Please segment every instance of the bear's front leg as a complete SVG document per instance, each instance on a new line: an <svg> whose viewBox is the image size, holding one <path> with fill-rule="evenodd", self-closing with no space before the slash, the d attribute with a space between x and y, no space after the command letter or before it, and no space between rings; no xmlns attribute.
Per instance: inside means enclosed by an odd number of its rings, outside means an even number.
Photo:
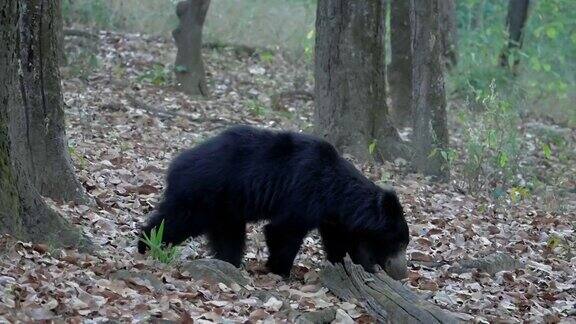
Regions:
<svg viewBox="0 0 576 324"><path fill-rule="evenodd" d="M221 222L208 231L208 235L210 246L215 258L228 262L237 267L240 266L244 253L246 234L246 226L244 222Z"/></svg>
<svg viewBox="0 0 576 324"><path fill-rule="evenodd" d="M323 221L320 226L319 230L324 248L324 251L326 255L326 259L331 263L342 263L347 253L350 253L350 241L352 238L349 232L341 225L335 222Z"/></svg>
<svg viewBox="0 0 576 324"><path fill-rule="evenodd" d="M274 273L285 277L289 276L295 258L306 234L307 230L299 228L289 227L283 224L269 224L265 226L265 235L269 253L269 257L266 265L269 270Z"/></svg>

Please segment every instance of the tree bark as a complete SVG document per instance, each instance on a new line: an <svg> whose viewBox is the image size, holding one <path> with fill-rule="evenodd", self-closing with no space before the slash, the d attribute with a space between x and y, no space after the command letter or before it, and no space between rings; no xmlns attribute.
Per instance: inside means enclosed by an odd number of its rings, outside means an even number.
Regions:
<svg viewBox="0 0 576 324"><path fill-rule="evenodd" d="M508 10L506 24L508 31L508 43L501 52L500 59L500 63L501 67L511 69L515 74L520 61L520 55L514 55L514 60L512 66L510 66L509 57L514 51L522 48L524 31L528 16L529 4L529 0L509 0Z"/></svg>
<svg viewBox="0 0 576 324"><path fill-rule="evenodd" d="M201 54L202 42L202 31L207 12L210 4L210 0L186 0L178 3L176 7L176 13L179 20L179 25L173 32L173 36L178 49L175 64L175 71L177 82L177 87L185 93L192 95L208 96L209 95L205 77L205 70Z"/></svg>
<svg viewBox="0 0 576 324"><path fill-rule="evenodd" d="M53 3L55 13L54 24L55 24L54 28L54 32L56 36L56 47L58 55L59 62L58 63L61 67L67 63L67 59L65 50L64 39L64 22L62 14L62 0L53 0L54 4Z"/></svg>
<svg viewBox="0 0 576 324"><path fill-rule="evenodd" d="M20 0L6 0L0 6L0 41L3 45L0 49L0 189L0 233L7 233L24 240L47 242L55 246L61 246L78 245L82 247L87 247L88 243L75 229L47 206L41 198L38 192L29 180L23 166L29 161L20 162L18 154L13 154L14 143L11 144L9 111L24 110L22 100L18 78L19 60L19 32L17 26ZM53 78L58 80L58 74Z"/></svg>
<svg viewBox="0 0 576 324"><path fill-rule="evenodd" d="M444 66L450 69L456 66L458 61L457 43L458 43L457 33L456 10L456 6L454 0L441 0L439 3L440 34L442 45L442 55Z"/></svg>
<svg viewBox="0 0 576 324"><path fill-rule="evenodd" d="M414 164L420 172L443 179L447 178L449 174L447 161L441 156L448 146L448 135L443 70L441 60L441 40L439 36L439 0L414 0L415 22L414 27L415 35L413 44L414 56L412 70L413 80L412 90L414 118L414 143L415 147Z"/></svg>
<svg viewBox="0 0 576 324"><path fill-rule="evenodd" d="M484 0L479 0L472 8L470 13L471 17L469 27L469 29L474 30L483 29L484 27L485 4Z"/></svg>
<svg viewBox="0 0 576 324"><path fill-rule="evenodd" d="M364 161L371 158L369 147L373 148L374 158L391 160L399 156L407 156L406 148L388 117L385 96L385 53L384 42L385 26L384 22L385 10L382 0L370 1L319 0L317 6L315 57L315 109L316 133L333 144L340 152L350 154Z"/></svg>
<svg viewBox="0 0 576 324"><path fill-rule="evenodd" d="M62 93L58 63L60 54L57 37L60 16L57 1L49 0L21 0L19 31L20 41L19 53L21 73L20 86L23 108L17 105L10 112L10 130L13 153L31 182L41 194L59 201L72 201L83 203L88 201L83 188L76 178L69 154L66 136Z"/></svg>
<svg viewBox="0 0 576 324"><path fill-rule="evenodd" d="M414 19L414 0L391 0L390 30L391 48L391 60L388 75L388 81L392 103L390 111L390 115L396 126L400 127L403 126L411 125L413 116L411 100L412 73L411 69L413 56L412 41L413 38L412 27Z"/></svg>

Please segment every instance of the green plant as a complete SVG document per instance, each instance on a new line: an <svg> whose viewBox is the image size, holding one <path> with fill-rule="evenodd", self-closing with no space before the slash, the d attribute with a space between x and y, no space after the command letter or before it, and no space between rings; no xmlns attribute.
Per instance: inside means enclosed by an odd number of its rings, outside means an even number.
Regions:
<svg viewBox="0 0 576 324"><path fill-rule="evenodd" d="M482 104L474 100L488 94L490 83L495 82L498 94L523 111L538 115L544 115L572 125L576 124L576 110L573 109L574 87L576 80L576 20L572 17L576 7L576 2L569 0L532 1L525 31L522 48L514 53L520 60L518 75L514 76L499 66L498 57L507 41L507 33L505 23L507 11L507 1L462 0L456 2L459 38L458 49L459 54L458 65L449 75L448 82L452 96L466 99L473 104L478 104L482 110Z"/></svg>
<svg viewBox="0 0 576 324"><path fill-rule="evenodd" d="M138 81L144 81L152 84L156 86L162 86L167 84L170 78L171 72L169 68L167 68L161 64L155 64L152 68L146 71L138 77Z"/></svg>
<svg viewBox="0 0 576 324"><path fill-rule="evenodd" d="M272 51L266 50L262 50L258 52L258 54L262 62L268 63L272 63L274 59L274 54Z"/></svg>
<svg viewBox="0 0 576 324"><path fill-rule="evenodd" d="M85 169L87 165L87 161L85 157L77 152L75 147L71 146L68 146L68 152L71 157L75 160L76 160L77 164L81 169Z"/></svg>
<svg viewBox="0 0 576 324"><path fill-rule="evenodd" d="M444 149L440 148L434 148L429 155L429 158L432 158L438 155L441 157L444 162L442 166L443 171L446 167L449 171L454 163L458 156L458 152L455 149L449 148Z"/></svg>
<svg viewBox="0 0 576 324"><path fill-rule="evenodd" d="M374 139L369 145L368 147L369 153L372 157L374 155L377 145L377 140Z"/></svg>
<svg viewBox="0 0 576 324"><path fill-rule="evenodd" d="M248 108L251 114L252 115L256 117L261 117L265 116L268 112L268 110L260 101L256 100L248 100L247 103Z"/></svg>
<svg viewBox="0 0 576 324"><path fill-rule="evenodd" d="M314 52L315 38L316 37L315 30L313 27L306 35L304 42L304 53L305 57L309 60L313 59Z"/></svg>
<svg viewBox="0 0 576 324"><path fill-rule="evenodd" d="M516 173L519 159L520 136L518 131L519 119L518 112L514 109L509 101L502 98L495 93L495 83L491 83L489 95L476 98L487 109L483 112L475 112L465 111L461 112L459 117L463 127L463 132L465 153L463 171L469 187L472 191L480 190L484 184L481 180L498 183L504 186L508 186ZM447 152L445 157L449 158Z"/></svg>
<svg viewBox="0 0 576 324"><path fill-rule="evenodd" d="M519 186L514 186L510 188L509 193L510 198L513 203L516 203L529 197L530 195L530 191L528 188Z"/></svg>
<svg viewBox="0 0 576 324"><path fill-rule="evenodd" d="M66 64L70 67L68 70L71 77L77 77L82 79L86 79L90 75L101 67L101 63L99 58L96 54L93 48L88 47L86 48L81 48L77 51L72 53L67 53L68 57L68 64Z"/></svg>
<svg viewBox="0 0 576 324"><path fill-rule="evenodd" d="M162 221L158 228L159 229L153 228L150 232L150 236L146 235L146 233L143 234L144 238L141 238L141 241L145 243L149 247L152 258L166 264L172 263L179 255L179 251L177 247L171 246L165 246L162 240L163 236L164 228L164 221Z"/></svg>

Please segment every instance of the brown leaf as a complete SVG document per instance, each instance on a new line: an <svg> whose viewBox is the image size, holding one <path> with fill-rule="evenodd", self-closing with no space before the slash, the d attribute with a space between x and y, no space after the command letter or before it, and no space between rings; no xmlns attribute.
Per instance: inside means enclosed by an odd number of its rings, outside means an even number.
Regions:
<svg viewBox="0 0 576 324"><path fill-rule="evenodd" d="M249 314L250 321L251 320L255 322L266 318L270 316L269 312L268 314L264 309L257 309L253 311Z"/></svg>
<svg viewBox="0 0 576 324"><path fill-rule="evenodd" d="M437 291L439 287L437 283L435 281L427 280L421 280L419 284L418 283L418 288L422 290L435 291Z"/></svg>
<svg viewBox="0 0 576 324"><path fill-rule="evenodd" d="M179 323L184 324L193 324L194 322L194 321L191 316L188 312L184 310L180 315L179 322Z"/></svg>
<svg viewBox="0 0 576 324"><path fill-rule="evenodd" d="M150 194L159 192L159 189L151 185L147 184L144 184L140 186L130 186L125 188L127 192L133 193L137 193L143 195L148 195Z"/></svg>
<svg viewBox="0 0 576 324"><path fill-rule="evenodd" d="M32 248L34 249L32 250L39 252L37 253L43 254L45 253L49 250L49 246L45 244L33 244Z"/></svg>
<svg viewBox="0 0 576 324"><path fill-rule="evenodd" d="M411 256L411 260L416 261L429 262L433 261L433 259L431 255L422 253L423 252L417 251L415 251L410 254Z"/></svg>

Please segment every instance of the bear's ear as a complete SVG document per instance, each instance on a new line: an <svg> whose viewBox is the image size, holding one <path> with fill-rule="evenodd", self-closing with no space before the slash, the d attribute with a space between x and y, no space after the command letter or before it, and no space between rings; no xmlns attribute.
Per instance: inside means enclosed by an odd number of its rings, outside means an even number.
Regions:
<svg viewBox="0 0 576 324"><path fill-rule="evenodd" d="M393 189L383 189L381 194L378 200L378 210L379 214L384 216L387 219L404 219L404 214L403 209L396 193Z"/></svg>

